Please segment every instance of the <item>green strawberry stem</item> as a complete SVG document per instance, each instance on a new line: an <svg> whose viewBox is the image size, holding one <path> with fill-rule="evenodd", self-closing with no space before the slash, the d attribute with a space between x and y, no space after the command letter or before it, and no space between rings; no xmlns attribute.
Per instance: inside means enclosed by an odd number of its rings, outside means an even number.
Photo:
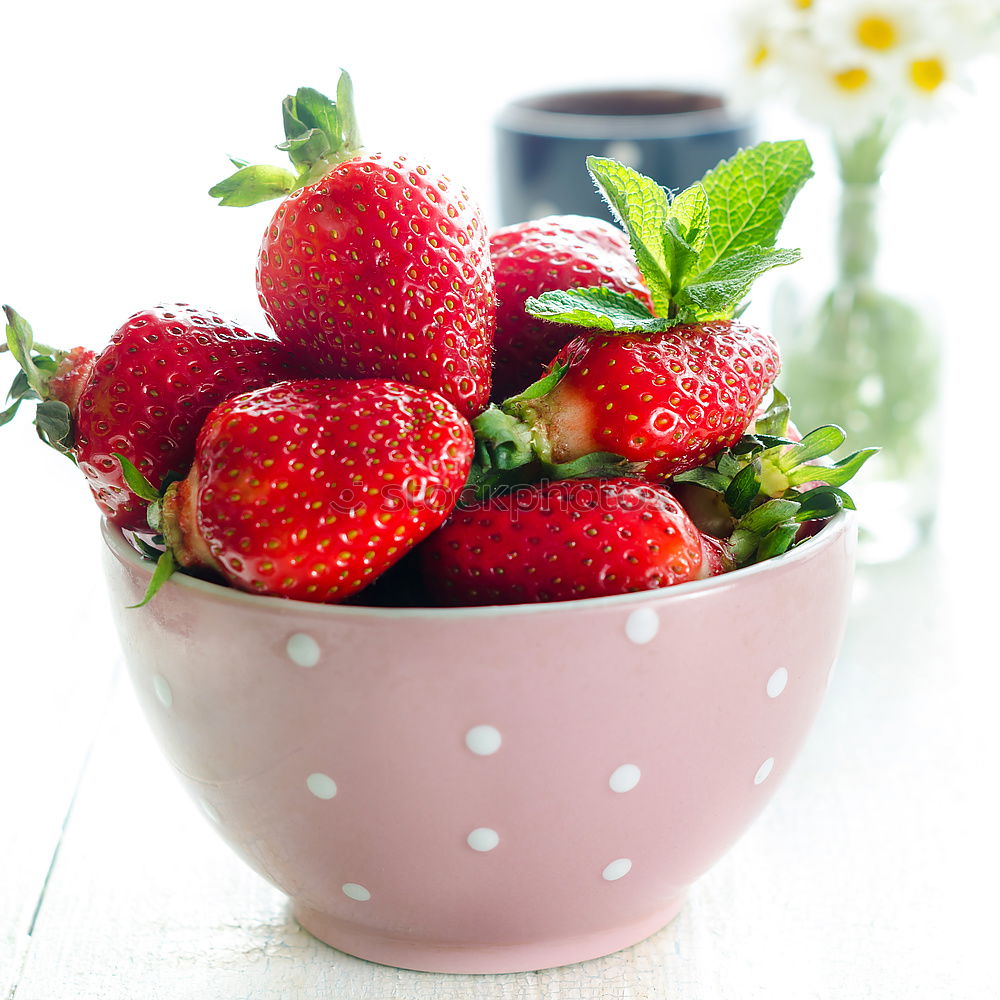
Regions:
<svg viewBox="0 0 1000 1000"><path fill-rule="evenodd" d="M20 368L7 394L10 405L0 413L0 426L12 421L24 400L37 402L34 421L39 438L57 451L75 461L73 454L74 433L71 412L68 405L51 392L50 383L61 371L67 359L74 353L51 347L35 341L31 325L9 305L2 305L6 319L4 351L9 351Z"/></svg>
<svg viewBox="0 0 1000 1000"><path fill-rule="evenodd" d="M672 481L678 493L692 486L717 496L719 503L708 508L713 535L727 536L737 567L773 557L793 546L804 522L826 520L845 509L856 509L852 498L842 488L879 449L861 449L836 462L816 464L842 446L847 436L837 425L827 425L811 431L796 443L778 435L758 433L762 429L783 434L788 429L789 400L776 389L770 406L756 421L755 433L745 435L736 445L717 454L709 464L675 475Z"/></svg>
<svg viewBox="0 0 1000 1000"><path fill-rule="evenodd" d="M164 524L163 519L163 500L168 491L178 480L170 476L158 491L142 473L121 453L113 452L113 456L119 463L125 483L135 495L149 504L147 508L147 520L150 528L155 532L154 541L163 541ZM133 609L142 607L149 603L162 586L177 571L178 565L171 546L167 543L162 553L143 543L142 549L147 558L156 559L156 566L141 601L128 607Z"/></svg>
<svg viewBox="0 0 1000 1000"><path fill-rule="evenodd" d="M174 573L177 567L176 561L171 550L166 548L158 557L152 576L142 599L135 604L126 606L129 610L143 607L149 603L162 586Z"/></svg>
<svg viewBox="0 0 1000 1000"><path fill-rule="evenodd" d="M485 499L495 492L509 487L547 480L636 476L642 471L643 463L632 463L620 455L608 452L594 452L564 463L551 462L551 450L540 425L520 418L495 406L491 406L471 422L476 436L476 452L467 486L476 501ZM513 409L531 398L531 388L519 396L502 404ZM551 375L535 384L551 383Z"/></svg>
<svg viewBox="0 0 1000 1000"><path fill-rule="evenodd" d="M358 155L362 145L354 108L353 87L349 74L342 69L334 100L311 88L302 87L281 102L285 139L275 147L288 154L295 171L269 165L253 165L242 160L230 158L237 171L211 187L208 193L223 206L244 207L283 197L319 179L335 166Z"/></svg>

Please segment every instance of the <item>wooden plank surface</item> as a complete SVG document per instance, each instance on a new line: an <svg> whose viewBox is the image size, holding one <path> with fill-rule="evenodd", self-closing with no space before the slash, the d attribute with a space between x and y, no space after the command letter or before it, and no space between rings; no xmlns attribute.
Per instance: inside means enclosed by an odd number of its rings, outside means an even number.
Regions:
<svg viewBox="0 0 1000 1000"><path fill-rule="evenodd" d="M81 785L14 995L17 1000L189 1000L275 1000L286 997L397 1000L496 998L583 1000L764 1000L927 998L996 999L997 977L990 960L996 875L987 795L1000 745L991 719L998 687L977 650L976 604L946 599L946 559L931 551L907 562L864 572L845 651L811 740L772 805L732 852L696 885L682 914L672 925L628 952L562 969L500 976L438 976L390 969L350 958L313 940L290 918L284 899L234 859L171 776L122 681Z"/></svg>
<svg viewBox="0 0 1000 1000"><path fill-rule="evenodd" d="M0 998L11 996L29 945L32 925L90 747L104 717L118 654L99 577L82 588L79 568L91 566L98 556L97 516L71 463L41 445L28 421L3 428L3 463L21 472L12 490L8 479L0 493L0 525L4 525L0 575L0 904ZM35 471L44 487L29 488Z"/></svg>

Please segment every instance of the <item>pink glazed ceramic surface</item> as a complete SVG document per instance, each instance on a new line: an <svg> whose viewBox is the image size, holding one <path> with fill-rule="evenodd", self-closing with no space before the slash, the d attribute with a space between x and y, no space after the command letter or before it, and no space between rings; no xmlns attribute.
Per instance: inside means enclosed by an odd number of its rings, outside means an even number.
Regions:
<svg viewBox="0 0 1000 1000"><path fill-rule="evenodd" d="M682 904L686 887L720 857L768 802L803 742L823 695L845 623L853 564L854 522L841 514L813 538L782 557L729 575L659 591L546 605L452 610L321 606L249 595L187 577L174 577L145 608L129 609L143 594L151 570L116 531L105 526L107 572L121 641L139 700L166 755L215 828L254 869L292 898L296 917L313 935L351 954L382 963L424 971L492 973L538 969L594 958L636 943L670 921Z"/></svg>

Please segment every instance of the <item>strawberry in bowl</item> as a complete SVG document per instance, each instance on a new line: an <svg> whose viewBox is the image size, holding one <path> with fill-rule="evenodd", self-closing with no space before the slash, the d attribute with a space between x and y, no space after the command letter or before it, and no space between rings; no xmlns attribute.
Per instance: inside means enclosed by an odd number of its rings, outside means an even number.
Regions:
<svg viewBox="0 0 1000 1000"><path fill-rule="evenodd" d="M11 404L0 416L0 426L13 418L24 401L36 402L35 423L42 441L74 460L87 480L98 508L116 527L148 535L146 503L128 488L117 455L121 455L158 488L188 471L202 421L215 404L240 392L305 373L302 362L272 335L251 332L209 310L182 304L155 306L131 315L99 353L80 348L65 350L36 344L31 326L14 309L5 305L7 345L21 369L10 391Z"/></svg>
<svg viewBox="0 0 1000 1000"><path fill-rule="evenodd" d="M605 220L574 216L553 216L512 225L491 233L490 248L497 293L497 326L494 344L493 397L501 401L537 379L548 362L576 333L573 329L549 323L526 312L525 302L550 290L578 287L606 287L624 293L630 292L652 305L625 233Z"/></svg>
<svg viewBox="0 0 1000 1000"><path fill-rule="evenodd" d="M224 206L245 206L276 198L282 199L264 234L258 258L257 285L262 307L277 336L309 359L316 374L332 377L393 379L440 392L469 417L484 409L490 394L491 356L495 322L494 281L485 226L475 203L459 184L429 165L402 156L363 150L354 110L351 80L344 72L334 101L310 88L301 88L282 103L286 140L277 147L288 153L295 171L236 162L237 171L209 191Z"/></svg>

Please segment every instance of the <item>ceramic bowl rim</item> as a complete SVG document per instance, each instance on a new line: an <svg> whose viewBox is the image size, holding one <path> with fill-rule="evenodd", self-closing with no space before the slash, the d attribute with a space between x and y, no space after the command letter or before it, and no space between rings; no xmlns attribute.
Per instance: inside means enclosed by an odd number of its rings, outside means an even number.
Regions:
<svg viewBox="0 0 1000 1000"><path fill-rule="evenodd" d="M678 601L693 595L706 593L739 585L739 581L770 573L809 559L823 549L836 544L854 524L853 512L842 510L825 524L820 531L780 556L736 570L705 579L647 591L555 602L450 608L430 607L383 607L343 604L323 604L249 593L184 574L176 574L163 586L181 588L219 603L255 608L260 611L304 613L332 620L352 618L455 620L501 617L560 612L580 613L610 607L631 607L659 601ZM143 575L152 575L152 565L126 539L121 531L102 518L101 530L106 546L113 556Z"/></svg>

